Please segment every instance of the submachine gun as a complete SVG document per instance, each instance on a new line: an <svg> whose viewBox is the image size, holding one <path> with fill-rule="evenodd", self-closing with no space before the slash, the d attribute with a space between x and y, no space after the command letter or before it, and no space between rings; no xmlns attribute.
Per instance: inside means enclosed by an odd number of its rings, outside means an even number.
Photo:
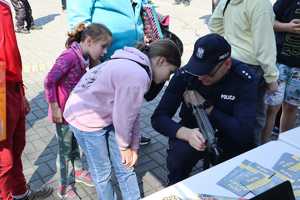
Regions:
<svg viewBox="0 0 300 200"><path fill-rule="evenodd" d="M210 166L210 164L214 165L218 163L219 158L220 154L219 150L217 146L217 142L215 136L215 131L212 126L208 118L205 108L204 102L201 102L201 98L198 92L194 90L186 90L184 93L184 99L187 106L192 108L193 114L196 120L199 129L206 141L207 147L207 155L204 159L204 169L208 169Z"/></svg>

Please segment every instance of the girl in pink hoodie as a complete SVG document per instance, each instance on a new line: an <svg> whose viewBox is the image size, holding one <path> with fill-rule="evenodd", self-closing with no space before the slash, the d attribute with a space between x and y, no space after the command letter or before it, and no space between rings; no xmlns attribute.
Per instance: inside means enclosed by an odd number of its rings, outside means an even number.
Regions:
<svg viewBox="0 0 300 200"><path fill-rule="evenodd" d="M74 33L70 33L66 45L67 49L58 57L54 65L48 74L45 80L45 91L47 100L49 104L49 116L53 123L55 123L57 132L56 134L59 148L58 155L57 168L60 175L60 186L57 193L60 198L69 199L73 199L77 197L73 187L74 181L83 183L88 186L93 186L93 183L88 172L83 169L78 145L75 138L68 125L62 116L67 99L72 90L86 71L87 67L91 67L91 63L95 63L107 52L107 48L110 44L112 39L112 35L108 28L100 24L91 24L87 27L83 24L79 24Z"/></svg>
<svg viewBox="0 0 300 200"><path fill-rule="evenodd" d="M112 168L113 168L118 181L123 198L123 200L135 200L140 199L140 194L136 176L133 170L133 167L137 161L140 136L138 124L139 118L139 112L141 108L145 94L149 88L152 80L156 83L160 83L168 80L170 76L181 64L180 53L176 45L171 40L160 40L152 43L148 46L140 45L136 48L128 47L118 50L113 54L112 59L97 66L87 72L73 90L66 104L64 115L65 119L69 123L80 146L86 154L90 172L96 187L99 199L112 200L116 200L116 195L112 188L111 179Z"/></svg>

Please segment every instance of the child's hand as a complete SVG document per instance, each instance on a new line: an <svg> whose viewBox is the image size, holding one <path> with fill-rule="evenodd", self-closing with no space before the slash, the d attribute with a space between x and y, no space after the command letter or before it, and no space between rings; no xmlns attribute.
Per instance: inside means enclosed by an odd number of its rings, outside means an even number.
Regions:
<svg viewBox="0 0 300 200"><path fill-rule="evenodd" d="M300 34L300 19L295 19L291 20L288 24L289 26L289 32L294 33Z"/></svg>
<svg viewBox="0 0 300 200"><path fill-rule="evenodd" d="M50 107L52 112L52 119L54 123L61 123L63 122L62 118L62 114L61 110L56 102L54 103L50 103Z"/></svg>
<svg viewBox="0 0 300 200"><path fill-rule="evenodd" d="M266 84L266 92L269 93L273 93L277 91L278 89L278 82L276 81L269 83Z"/></svg>
<svg viewBox="0 0 300 200"><path fill-rule="evenodd" d="M138 156L137 152L136 150L126 149L125 150L121 150L121 154L122 162L127 168L130 168L134 166L137 160Z"/></svg>

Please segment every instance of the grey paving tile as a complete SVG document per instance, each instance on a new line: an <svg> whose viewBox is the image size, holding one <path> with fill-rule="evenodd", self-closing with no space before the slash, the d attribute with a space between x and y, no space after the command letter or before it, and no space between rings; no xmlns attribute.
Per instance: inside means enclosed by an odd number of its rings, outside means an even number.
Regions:
<svg viewBox="0 0 300 200"><path fill-rule="evenodd" d="M142 182L144 183L140 183L139 187L141 192L141 195L144 196L146 196L144 195L152 191L153 189L149 184Z"/></svg>
<svg viewBox="0 0 300 200"><path fill-rule="evenodd" d="M26 156L23 156L22 159L23 168L24 170L31 169L33 166L31 162L31 161L28 160Z"/></svg>
<svg viewBox="0 0 300 200"><path fill-rule="evenodd" d="M30 112L26 117L26 120L30 121L34 121L38 119L38 117L37 116L32 113L34 112ZM35 111L40 109L36 107L31 107L31 111Z"/></svg>
<svg viewBox="0 0 300 200"><path fill-rule="evenodd" d="M155 135L153 139L161 143L166 146L168 145L168 138L161 134L156 134L158 135Z"/></svg>
<svg viewBox="0 0 300 200"><path fill-rule="evenodd" d="M166 157L163 156L163 155L158 152L154 152L150 154L148 154L151 159L156 161L159 165L164 165L166 162Z"/></svg>
<svg viewBox="0 0 300 200"><path fill-rule="evenodd" d="M53 130L52 132L46 127L34 127L35 132L41 139L45 139L47 138L50 140L46 143L49 143L54 136L55 138L55 133Z"/></svg>
<svg viewBox="0 0 300 200"><path fill-rule="evenodd" d="M32 189L37 189L41 187L41 185L45 184L41 181L43 180L37 179L35 180L30 180L29 184Z"/></svg>
<svg viewBox="0 0 300 200"><path fill-rule="evenodd" d="M50 151L51 152L43 155L44 151L35 162L35 165L39 165L44 163L48 163L46 164L53 162L55 162L56 156L55 154L54 154Z"/></svg>
<svg viewBox="0 0 300 200"><path fill-rule="evenodd" d="M145 174L149 171L158 167L159 167L159 164L153 160L151 160L151 161L139 166L139 167L136 168L135 171L137 175L139 178L143 178Z"/></svg>
<svg viewBox="0 0 300 200"><path fill-rule="evenodd" d="M143 177L143 181L145 184L145 182L151 186L153 188L163 187L164 183L162 183L161 179L160 181L158 177L153 174L153 172L149 171L148 172L147 171Z"/></svg>
<svg viewBox="0 0 300 200"><path fill-rule="evenodd" d="M39 152L44 150L47 146L47 143L40 139L41 140L37 140L32 143L34 146L37 152L38 151Z"/></svg>
<svg viewBox="0 0 300 200"><path fill-rule="evenodd" d="M26 168L24 168L23 172L26 178L28 179L29 178L34 174L35 170L32 166L29 168L24 169Z"/></svg>
<svg viewBox="0 0 300 200"><path fill-rule="evenodd" d="M42 179L44 184L50 184L54 181L56 181L52 179L55 177L55 173L53 171L51 174L47 176L43 176Z"/></svg>
<svg viewBox="0 0 300 200"><path fill-rule="evenodd" d="M87 197L88 195L87 191L84 190L82 185L80 184L75 184L76 191L81 198Z"/></svg>
<svg viewBox="0 0 300 200"><path fill-rule="evenodd" d="M143 147L142 152L145 152L143 153L148 154L154 152L159 151L165 148L166 147L162 144L158 142L152 141L152 143Z"/></svg>
<svg viewBox="0 0 300 200"><path fill-rule="evenodd" d="M36 170L34 170L34 172L30 178L29 179L29 183L33 182L37 182L35 181L42 183L43 183L43 182L42 178Z"/></svg>
<svg viewBox="0 0 300 200"><path fill-rule="evenodd" d="M36 150L34 145L33 144L33 143L28 141L28 143L27 141L25 146L24 153L27 154L38 152L36 151L38 150Z"/></svg>
<svg viewBox="0 0 300 200"><path fill-rule="evenodd" d="M35 142L36 140L40 140L40 135L36 134L31 134L33 135L27 135L26 140L28 142Z"/></svg>
<svg viewBox="0 0 300 200"><path fill-rule="evenodd" d="M150 170L153 175L154 176L158 179L156 180L159 180L163 187L167 186L168 178L167 179L168 173L167 169L166 171L164 167L157 167L159 168L152 169Z"/></svg>
<svg viewBox="0 0 300 200"><path fill-rule="evenodd" d="M137 167L140 167L138 166L143 165L151 161L153 159L147 155L143 155L141 156L140 156L138 160Z"/></svg>
<svg viewBox="0 0 300 200"><path fill-rule="evenodd" d="M152 129L152 130L146 133L146 135L150 137L151 138L158 137L156 136L161 135L159 133ZM148 127L149 127L149 126L148 125Z"/></svg>
<svg viewBox="0 0 300 200"><path fill-rule="evenodd" d="M38 167L35 172L36 173L38 173L40 175L43 180L45 180L51 176L51 177L54 176L55 172L45 163L44 163L37 165Z"/></svg>

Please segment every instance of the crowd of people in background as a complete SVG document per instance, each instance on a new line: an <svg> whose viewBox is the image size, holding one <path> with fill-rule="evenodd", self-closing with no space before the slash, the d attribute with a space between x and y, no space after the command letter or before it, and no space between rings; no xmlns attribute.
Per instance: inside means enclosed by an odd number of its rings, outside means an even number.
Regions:
<svg viewBox="0 0 300 200"><path fill-rule="evenodd" d="M200 103L205 110L213 127L216 131L217 145L221 153L217 160L211 164L218 164L269 141L271 137L277 113L282 108L279 131L287 131L295 126L297 109L300 103L300 0L277 0L273 7L269 0L212 0L213 12L207 24L211 33L201 37L195 41L193 52L187 64L181 67L181 49L176 42L166 38L153 41L149 44L145 44L144 24L141 12L148 0L88 1L84 0L70 1L62 0L62 9L67 11L69 31L64 50L48 73L44 83L46 99L49 105L49 118L55 125L58 144L57 169L59 177L58 197L62 199L79 199L74 182L80 182L87 186L96 188L98 199L113 200L118 199L113 188L111 176L114 171L123 200L137 200L141 198L136 174L134 168L139 156L140 145L149 143L151 139L142 137L139 130L139 117L143 101L149 101L155 98L163 87L153 87L162 85L171 78L151 118L152 125L155 130L168 138L167 165L168 173L168 185L174 184L190 176L192 170L199 160L207 157L207 143L199 128L191 108L187 102L187 96L191 90L198 93ZM16 12L16 25L14 29L10 6L6 0L0 0L0 62L4 62L6 68L7 128L7 139L0 142L0 200L31 200L45 198L52 194L53 188L46 185L37 190L33 190L27 185L23 171L21 157L25 144L25 116L30 110L30 106L26 98L23 86L21 57L18 48L15 33L28 33L32 30L43 28L34 24L31 8L27 0L10 0ZM176 4L190 5L190 0L175 0ZM180 122L172 118L179 109Z"/></svg>

